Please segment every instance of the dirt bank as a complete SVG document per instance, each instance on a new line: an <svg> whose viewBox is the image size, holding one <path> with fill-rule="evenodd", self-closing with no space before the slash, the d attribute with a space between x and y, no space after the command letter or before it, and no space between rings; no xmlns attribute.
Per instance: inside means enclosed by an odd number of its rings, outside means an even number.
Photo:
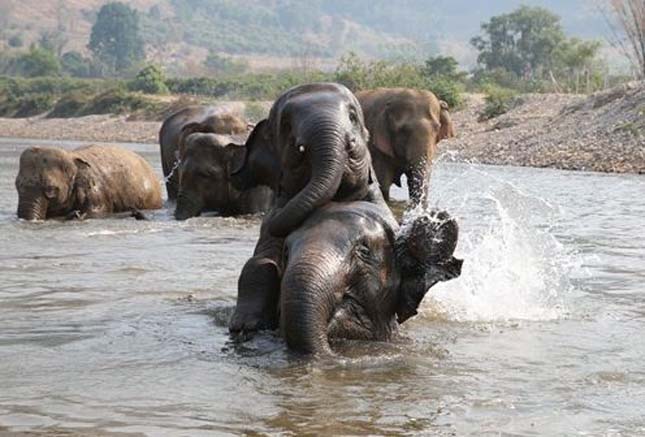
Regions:
<svg viewBox="0 0 645 437"><path fill-rule="evenodd" d="M609 172L620 172L645 173L645 82L634 82L590 96L551 94L525 95L521 97L521 104L502 116L483 122L478 122L479 114L485 105L483 95L471 95L464 110L455 113L454 118L458 134L457 138L440 143L440 149L449 153L453 159L500 165L512 165Z"/></svg>
<svg viewBox="0 0 645 437"><path fill-rule="evenodd" d="M453 114L458 138L442 142L439 147L450 159L498 165L512 165L609 172L645 173L645 82L633 82L622 86L590 96L555 94L539 94L523 95L518 106L502 116L483 122L477 120L485 104L483 95L467 95L465 108ZM77 118L59 119L36 117L21 119L0 119L0 137L112 142L132 142L156 144L161 121L133 121L127 116L97 115ZM245 106L242 102L228 102L232 109L241 112L254 121L267 112L270 102Z"/></svg>

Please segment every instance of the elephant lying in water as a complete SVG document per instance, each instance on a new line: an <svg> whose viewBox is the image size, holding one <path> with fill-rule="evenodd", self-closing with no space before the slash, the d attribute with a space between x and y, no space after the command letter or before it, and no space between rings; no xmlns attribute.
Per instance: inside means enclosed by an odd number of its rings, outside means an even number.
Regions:
<svg viewBox="0 0 645 437"><path fill-rule="evenodd" d="M289 347L297 351L312 354L331 354L329 338L338 338L387 341L397 332L397 326L416 314L419 306L428 289L437 283L458 277L461 271L462 261L453 257L458 237L458 225L446 212L436 212L420 216L400 228L388 208L366 202L330 203L311 215L304 223L285 240L283 258L275 268L283 274L272 284L261 284L272 292L263 297L260 327L279 328ZM241 326L234 317L230 326L231 333L242 338L248 337L248 326ZM236 312L244 313L247 308L258 308L257 302L247 302L242 295L238 299ZM273 260L265 259L266 266Z"/></svg>
<svg viewBox="0 0 645 437"><path fill-rule="evenodd" d="M231 174L239 169L243 162L246 151L246 146L238 144L243 142L243 138L226 135L196 132L189 135L183 140L180 146L179 183L179 192L175 212L175 219L182 220L199 215L203 211L215 211L225 215L252 214L268 211L272 205L274 196L271 188L263 185L243 190L237 190L232 185Z"/></svg>
<svg viewBox="0 0 645 437"><path fill-rule="evenodd" d="M15 183L19 196L18 217L27 220L42 220L54 217L78 216L99 217L111 213L122 212L143 209L158 209L162 207L161 186L149 163L138 154L116 146L94 146L81 147L71 151L52 147L32 147L25 150L20 156L20 168Z"/></svg>
<svg viewBox="0 0 645 437"><path fill-rule="evenodd" d="M249 129L246 121L240 117L218 107L194 105L182 109L165 119L160 129L159 140L163 173L166 180L167 193L170 200L176 200L179 189L179 179L176 170L178 163L180 145L185 137L195 132L213 133L227 135L245 135Z"/></svg>

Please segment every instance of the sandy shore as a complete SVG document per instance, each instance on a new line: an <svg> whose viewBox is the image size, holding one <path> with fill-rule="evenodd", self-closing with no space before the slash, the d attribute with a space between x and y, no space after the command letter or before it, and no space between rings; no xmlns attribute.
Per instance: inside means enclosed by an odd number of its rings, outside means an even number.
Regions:
<svg viewBox="0 0 645 437"><path fill-rule="evenodd" d="M520 105L502 116L483 122L477 121L485 103L482 95L468 95L465 107L453 114L457 137L439 144L440 152L449 154L453 160L499 165L511 165L625 173L645 173L645 82L636 82L591 96L548 94L523 95ZM80 118L54 119L39 117L20 119L0 118L0 137L99 142L128 142L157 144L161 121L128 121L127 116L94 115Z"/></svg>

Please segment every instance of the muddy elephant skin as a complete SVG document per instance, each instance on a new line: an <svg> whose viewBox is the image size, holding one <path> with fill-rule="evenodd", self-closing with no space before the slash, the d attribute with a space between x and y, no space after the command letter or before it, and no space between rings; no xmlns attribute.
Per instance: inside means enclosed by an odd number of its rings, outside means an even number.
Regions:
<svg viewBox="0 0 645 437"><path fill-rule="evenodd" d="M392 184L401 185L400 177L404 173L407 178L410 198L413 203L417 203L424 199L426 191L425 182L439 142L444 139L454 137L455 133L448 106L445 102L441 101L430 91L401 88L381 88L372 90L360 91L357 95L363 109L366 125L370 133L369 149L372 156L373 165L385 199L389 199L389 189Z"/></svg>
<svg viewBox="0 0 645 437"><path fill-rule="evenodd" d="M138 154L117 146L100 146L92 145L69 151L61 148L45 147L32 147L25 150L20 156L20 168L15 182L19 197L18 217L27 220L41 220L57 217L65 217L71 214L78 216L99 217L112 213L146 209L159 209L162 205L161 188L160 183L147 161Z"/></svg>
<svg viewBox="0 0 645 437"><path fill-rule="evenodd" d="M231 183L231 173L241 166L246 153L242 138L236 138L229 135L196 132L189 135L183 140L180 148L179 189L175 212L175 218L183 220L200 215L204 211L213 211L225 216L264 213L272 207L274 198L272 188L265 186L259 186L244 190L236 190Z"/></svg>
<svg viewBox="0 0 645 437"><path fill-rule="evenodd" d="M178 164L180 145L185 137L195 132L213 133L227 135L246 135L248 130L247 122L241 117L225 109L211 106L193 105L184 108L166 118L162 124L159 134L159 140L163 173L166 180L166 188L169 200L174 200L178 197L179 185L178 175L176 171Z"/></svg>

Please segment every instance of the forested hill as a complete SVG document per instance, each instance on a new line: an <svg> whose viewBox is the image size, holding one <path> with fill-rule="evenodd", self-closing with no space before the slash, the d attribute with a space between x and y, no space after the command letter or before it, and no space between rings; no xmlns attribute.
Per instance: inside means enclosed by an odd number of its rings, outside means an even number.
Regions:
<svg viewBox="0 0 645 437"><path fill-rule="evenodd" d="M209 49L220 53L245 56L334 58L350 50L369 56L382 57L395 54L422 55L447 49L457 56L469 50L468 39L478 32L480 23L493 15L510 11L522 4L545 6L563 17L563 25L569 34L587 37L601 37L605 32L601 16L590 0L298 0L132 0L125 2L139 10L148 52L185 58L203 56ZM107 0L1 0L0 5L1 42L19 34L26 44L36 40L43 31L61 32L67 40L65 50L85 50L91 26L99 8Z"/></svg>

